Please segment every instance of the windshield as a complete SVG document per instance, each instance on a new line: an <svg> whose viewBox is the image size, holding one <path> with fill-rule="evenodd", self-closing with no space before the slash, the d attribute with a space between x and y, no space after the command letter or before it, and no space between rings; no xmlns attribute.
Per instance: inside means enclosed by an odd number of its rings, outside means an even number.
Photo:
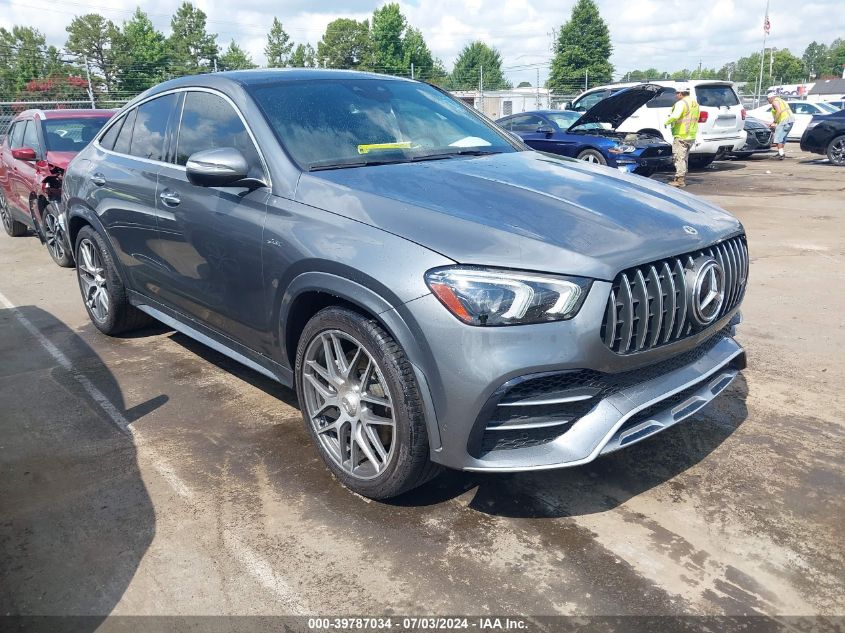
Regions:
<svg viewBox="0 0 845 633"><path fill-rule="evenodd" d="M517 151L512 143L460 103L428 85L414 82L374 79L296 81L250 87L252 94L282 144L296 161L305 169L403 162L421 159L447 158L463 154L480 154Z"/></svg>
<svg viewBox="0 0 845 633"><path fill-rule="evenodd" d="M75 119L47 119L43 121L47 151L66 151L79 152L94 138L106 122L109 117L87 117Z"/></svg>
<svg viewBox="0 0 845 633"><path fill-rule="evenodd" d="M831 113L840 111L838 110L840 109L828 103L822 102L815 103L819 108L823 110Z"/></svg>
<svg viewBox="0 0 845 633"><path fill-rule="evenodd" d="M582 116L577 112L573 111L562 111L557 113L547 113L545 116L556 124L560 129L565 130Z"/></svg>

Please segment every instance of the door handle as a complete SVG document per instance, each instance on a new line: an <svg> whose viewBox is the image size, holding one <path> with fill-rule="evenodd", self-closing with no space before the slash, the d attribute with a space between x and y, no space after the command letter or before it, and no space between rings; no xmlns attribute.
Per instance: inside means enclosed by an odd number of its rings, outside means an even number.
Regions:
<svg viewBox="0 0 845 633"><path fill-rule="evenodd" d="M90 177L90 181L97 186L102 186L106 184L106 180L104 176L100 173L95 173Z"/></svg>
<svg viewBox="0 0 845 633"><path fill-rule="evenodd" d="M176 206L180 204L181 200L178 194L172 191L164 190L159 196L164 203L169 206Z"/></svg>

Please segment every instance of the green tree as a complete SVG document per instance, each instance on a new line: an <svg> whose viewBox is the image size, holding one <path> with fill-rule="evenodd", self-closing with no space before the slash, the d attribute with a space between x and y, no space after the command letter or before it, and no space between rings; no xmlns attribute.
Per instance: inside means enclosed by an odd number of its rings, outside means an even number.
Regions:
<svg viewBox="0 0 845 633"><path fill-rule="evenodd" d="M132 17L122 25L120 39L120 50L116 58L119 84L122 91L132 94L137 94L160 82L164 77L168 59L166 37L155 29L149 17L138 7Z"/></svg>
<svg viewBox="0 0 845 633"><path fill-rule="evenodd" d="M316 57L314 49L310 43L303 44L299 43L295 48L290 56L289 65L295 68L304 68L315 67L316 63Z"/></svg>
<svg viewBox="0 0 845 633"><path fill-rule="evenodd" d="M582 85L586 77L590 83L608 83L612 80L613 67L609 61L612 49L609 31L599 12L594 0L577 0L572 12L570 20L562 27L557 41L548 84L553 91L564 91L576 85Z"/></svg>
<svg viewBox="0 0 845 633"><path fill-rule="evenodd" d="M404 52L403 65L404 69L410 69L413 63L415 78L434 83L442 83L446 78L447 74L441 61L433 56L421 32L413 27L408 27L402 41L402 47Z"/></svg>
<svg viewBox="0 0 845 633"><path fill-rule="evenodd" d="M264 50L267 60L268 67L283 67L291 65L291 52L293 48L293 43L284 29L282 24L278 19L274 17L272 25L267 37L267 44Z"/></svg>
<svg viewBox="0 0 845 633"><path fill-rule="evenodd" d="M176 75L195 74L210 71L214 60L219 56L219 49L216 41L217 35L206 33L206 24L207 16L201 9L195 8L190 2L183 2L171 20L171 34L167 41L170 56L173 66L173 71Z"/></svg>
<svg viewBox="0 0 845 633"><path fill-rule="evenodd" d="M801 82L804 78L804 64L802 59L795 56L786 48L775 51L772 61L771 83L794 83ZM769 68L764 68L764 73L768 72Z"/></svg>
<svg viewBox="0 0 845 633"><path fill-rule="evenodd" d="M517 86L517 88L531 88L532 86L531 82L527 81L521 81Z"/></svg>
<svg viewBox="0 0 845 633"><path fill-rule="evenodd" d="M257 66L253 62L249 54L240 47L232 40L227 49L219 58L219 70L240 70L256 68Z"/></svg>
<svg viewBox="0 0 845 633"><path fill-rule="evenodd" d="M106 91L112 91L116 85L116 58L119 45L120 32L116 25L99 14L93 13L75 17L66 28L68 38L65 47L70 53L87 58L91 71L95 76L101 78Z"/></svg>
<svg viewBox="0 0 845 633"><path fill-rule="evenodd" d="M824 73L826 75L832 75L836 77L841 77L843 72L843 66L845 66L845 40L838 38L831 43L828 56L827 67Z"/></svg>
<svg viewBox="0 0 845 633"><path fill-rule="evenodd" d="M808 77L813 76L819 76L819 74L825 72L829 65L829 51L826 45L813 41L806 48L802 56L805 72Z"/></svg>
<svg viewBox="0 0 845 633"><path fill-rule="evenodd" d="M0 87L4 96L11 100L19 91L23 90L28 82L34 79L46 76L47 66L46 54L47 50L45 37L39 30L29 27L13 26L11 31L0 27Z"/></svg>
<svg viewBox="0 0 845 633"><path fill-rule="evenodd" d="M317 47L317 61L319 66L327 68L350 69L368 69L372 67L372 44L370 35L369 22L366 20L359 22L353 19L339 18L328 24L325 32Z"/></svg>
<svg viewBox="0 0 845 633"><path fill-rule="evenodd" d="M375 10L372 19L373 68L379 72L397 74L407 70L409 66L405 66L404 42L403 37L407 24L398 4L394 3L389 3Z"/></svg>
<svg viewBox="0 0 845 633"><path fill-rule="evenodd" d="M497 50L480 41L475 41L465 46L460 53L449 78L448 86L453 89L462 90L479 89L483 70L483 89L488 90L507 88L511 86L503 75L501 55Z"/></svg>

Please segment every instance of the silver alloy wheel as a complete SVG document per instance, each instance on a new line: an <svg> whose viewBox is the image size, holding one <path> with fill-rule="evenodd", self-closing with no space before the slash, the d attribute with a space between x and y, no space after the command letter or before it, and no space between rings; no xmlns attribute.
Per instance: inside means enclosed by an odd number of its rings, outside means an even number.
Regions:
<svg viewBox="0 0 845 633"><path fill-rule="evenodd" d="M10 213L5 195L1 190L0 192L0 217L5 228L10 234L12 230L12 218Z"/></svg>
<svg viewBox="0 0 845 633"><path fill-rule="evenodd" d="M61 233L61 228L55 215L48 212L44 219L43 229L45 241L50 252L54 259L61 260L65 255L65 250L62 244Z"/></svg>
<svg viewBox="0 0 845 633"><path fill-rule="evenodd" d="M83 239L80 243L79 250L80 260L77 266L79 277L81 283L84 302L96 319L102 323L108 318L110 303L106 284L105 273L98 247L90 239Z"/></svg>
<svg viewBox="0 0 845 633"><path fill-rule="evenodd" d="M321 333L312 340L306 350L302 366L302 389L306 414L321 445L335 463L346 473L359 479L372 479L381 474L390 463L396 448L396 418L391 396L385 380L374 360L361 343L350 335L339 330L328 330Z"/></svg>
<svg viewBox="0 0 845 633"><path fill-rule="evenodd" d="M831 145L829 151L830 161L837 165L845 164L845 136L834 141Z"/></svg>
<svg viewBox="0 0 845 633"><path fill-rule="evenodd" d="M591 154L586 154L581 160L585 162L597 164L600 162L595 154L589 153Z"/></svg>

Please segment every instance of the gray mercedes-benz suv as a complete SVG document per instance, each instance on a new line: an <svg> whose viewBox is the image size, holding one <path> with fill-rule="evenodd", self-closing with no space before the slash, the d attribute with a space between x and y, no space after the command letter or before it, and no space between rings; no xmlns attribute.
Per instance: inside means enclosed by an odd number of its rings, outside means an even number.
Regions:
<svg viewBox="0 0 845 633"><path fill-rule="evenodd" d="M156 319L295 389L307 427L327 467L350 489L374 498L392 497L427 480L442 466L475 471L519 471L576 465L637 442L686 418L719 394L745 365L744 351L731 337L749 273L744 229L733 216L697 198L643 178L534 152L456 99L425 83L370 74L325 70L232 72L181 78L157 86L126 105L68 168L63 189L63 225L76 257L79 285L91 321L106 334L116 334Z"/></svg>

